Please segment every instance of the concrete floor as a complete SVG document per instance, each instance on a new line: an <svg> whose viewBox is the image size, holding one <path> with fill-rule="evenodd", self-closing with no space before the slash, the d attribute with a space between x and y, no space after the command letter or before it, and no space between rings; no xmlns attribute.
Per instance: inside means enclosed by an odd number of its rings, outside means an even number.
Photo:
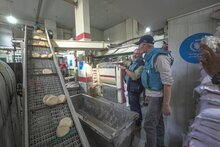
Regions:
<svg viewBox="0 0 220 147"><path fill-rule="evenodd" d="M137 135L135 135L132 143L132 147L145 147L146 138L145 131L143 127L143 124L144 120L147 110L147 106L142 106L142 109L141 107L143 117L142 126L140 131L135 134Z"/></svg>
<svg viewBox="0 0 220 147"><path fill-rule="evenodd" d="M135 135L132 142L132 147L145 147L146 137L145 131L143 127L144 118L145 118L147 111L147 106L141 106L142 114L143 118L141 130L139 132L135 133ZM122 107L126 109L130 109L130 107L126 107L126 104L118 104L123 106ZM143 103L142 101L141 104Z"/></svg>

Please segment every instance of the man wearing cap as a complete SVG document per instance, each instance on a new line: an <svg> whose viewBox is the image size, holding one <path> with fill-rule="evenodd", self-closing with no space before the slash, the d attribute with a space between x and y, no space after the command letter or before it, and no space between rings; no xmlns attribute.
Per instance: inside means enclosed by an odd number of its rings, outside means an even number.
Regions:
<svg viewBox="0 0 220 147"><path fill-rule="evenodd" d="M145 35L140 38L140 40L135 44L139 45L140 50L145 53L144 58L145 65L141 76L141 80L143 85L145 89L145 95L149 97L149 101L147 113L145 118L144 127L146 134L147 141L146 146L149 147L164 147L164 128L163 115L170 115L171 113L170 105L171 91L171 86L173 82L171 71L171 62L168 56L169 52L163 49L159 48L153 48L154 41L153 37L149 35Z"/></svg>
<svg viewBox="0 0 220 147"><path fill-rule="evenodd" d="M141 127L142 118L142 114L141 109L139 98L142 91L143 91L143 87L141 83L141 74L144 68L144 63L142 57L142 55L139 49L135 49L132 55L132 60L128 68L121 66L119 67L125 69L125 74L126 72L125 79L127 86L128 95L130 107L131 111L135 111L136 112L139 114L139 117L137 121L136 122L136 127L139 128Z"/></svg>

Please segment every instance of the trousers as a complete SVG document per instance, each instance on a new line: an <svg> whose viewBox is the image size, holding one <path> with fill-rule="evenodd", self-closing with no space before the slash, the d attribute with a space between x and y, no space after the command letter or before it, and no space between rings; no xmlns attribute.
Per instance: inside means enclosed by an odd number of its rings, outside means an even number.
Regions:
<svg viewBox="0 0 220 147"><path fill-rule="evenodd" d="M140 103L139 99L140 95L141 94L130 92L128 90L128 95L130 107L130 110L138 113L139 115L138 119L137 119L135 124L137 125L135 126L141 126L142 119L142 115Z"/></svg>
<svg viewBox="0 0 220 147"><path fill-rule="evenodd" d="M161 97L150 97L147 111L144 123L144 127L146 134L146 141L147 139L146 147L163 147L164 145L164 124L162 110L163 98Z"/></svg>

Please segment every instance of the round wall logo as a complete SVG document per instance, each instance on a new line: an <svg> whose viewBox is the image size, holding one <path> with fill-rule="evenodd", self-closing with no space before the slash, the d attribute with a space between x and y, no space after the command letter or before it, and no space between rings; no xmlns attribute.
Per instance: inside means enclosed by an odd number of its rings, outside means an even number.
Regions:
<svg viewBox="0 0 220 147"><path fill-rule="evenodd" d="M198 59L201 54L200 50L199 49L201 41L201 39L205 36L209 36L213 34L207 33L198 33L193 35L192 35L187 38L182 42L179 50L180 54L181 57L187 62L197 64L199 63L199 60Z"/></svg>

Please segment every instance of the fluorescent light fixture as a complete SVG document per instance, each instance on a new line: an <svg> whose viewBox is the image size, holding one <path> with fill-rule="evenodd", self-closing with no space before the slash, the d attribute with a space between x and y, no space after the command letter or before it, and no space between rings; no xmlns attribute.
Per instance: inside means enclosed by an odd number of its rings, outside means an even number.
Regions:
<svg viewBox="0 0 220 147"><path fill-rule="evenodd" d="M11 16L8 16L6 17L8 22L12 24L16 24L17 23L17 19L14 17L10 15Z"/></svg>
<svg viewBox="0 0 220 147"><path fill-rule="evenodd" d="M148 27L145 29L145 33L149 33L151 31L150 27Z"/></svg>

